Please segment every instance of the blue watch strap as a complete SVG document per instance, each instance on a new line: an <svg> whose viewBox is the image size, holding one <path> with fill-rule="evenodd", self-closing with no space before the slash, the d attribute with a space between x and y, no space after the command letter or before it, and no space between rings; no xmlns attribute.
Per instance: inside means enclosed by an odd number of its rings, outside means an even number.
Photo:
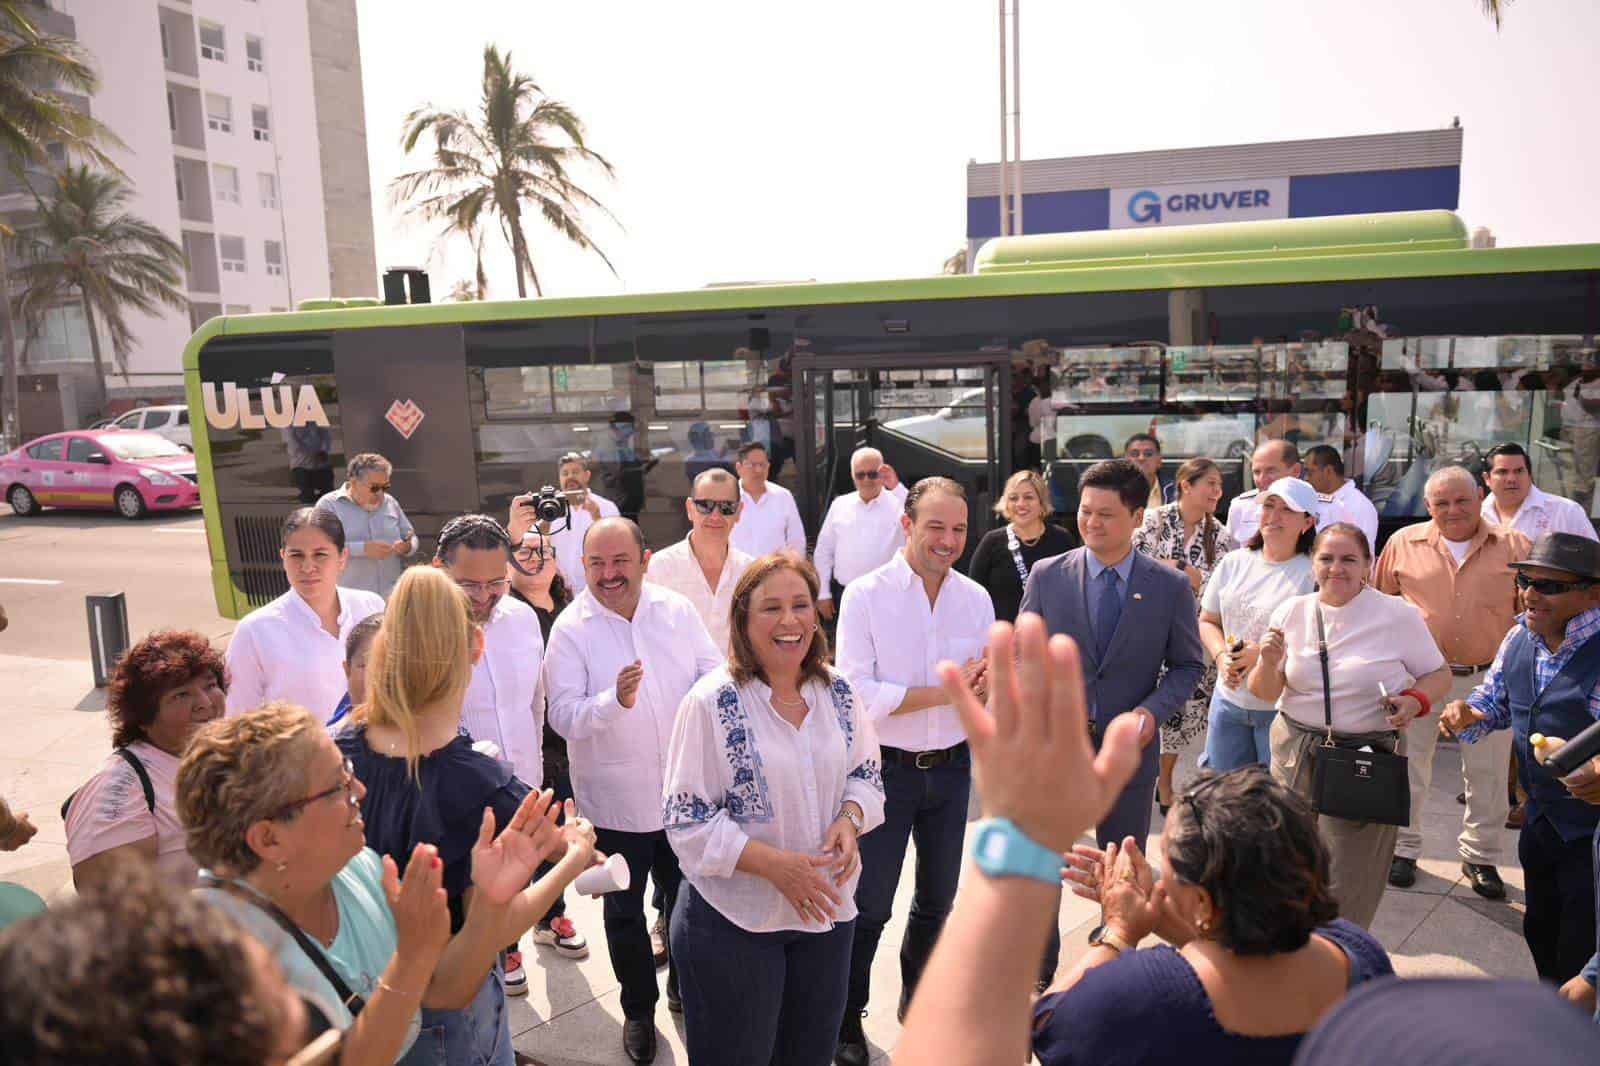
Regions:
<svg viewBox="0 0 1600 1066"><path fill-rule="evenodd" d="M1014 823L1004 818L990 818L979 823L972 844L973 858L980 871L991 877L1024 877L1059 886L1062 859L1059 854L1031 839Z"/></svg>

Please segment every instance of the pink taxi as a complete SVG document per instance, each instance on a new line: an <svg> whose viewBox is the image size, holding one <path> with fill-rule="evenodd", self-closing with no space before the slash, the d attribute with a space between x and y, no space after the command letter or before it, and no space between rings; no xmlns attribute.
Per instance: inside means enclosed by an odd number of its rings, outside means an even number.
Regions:
<svg viewBox="0 0 1600 1066"><path fill-rule="evenodd" d="M83 508L112 508L128 519L139 519L149 512L191 508L199 505L198 477L193 454L151 431L87 430L61 433L40 438L0 457L0 488L14 512L21 517L35 515L44 507Z"/></svg>

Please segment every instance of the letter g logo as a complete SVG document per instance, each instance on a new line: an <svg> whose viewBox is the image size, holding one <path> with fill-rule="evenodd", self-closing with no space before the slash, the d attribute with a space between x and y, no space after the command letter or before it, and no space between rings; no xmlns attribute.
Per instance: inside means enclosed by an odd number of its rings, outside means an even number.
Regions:
<svg viewBox="0 0 1600 1066"><path fill-rule="evenodd" d="M1161 197L1155 192L1147 189L1134 193L1128 200L1127 208L1130 219L1138 223L1154 222L1159 223L1161 219Z"/></svg>

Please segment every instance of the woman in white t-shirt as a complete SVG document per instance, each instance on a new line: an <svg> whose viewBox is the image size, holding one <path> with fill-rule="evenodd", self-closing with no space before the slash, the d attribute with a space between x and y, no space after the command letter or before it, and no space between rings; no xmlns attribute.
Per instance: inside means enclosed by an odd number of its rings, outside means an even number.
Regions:
<svg viewBox="0 0 1600 1066"><path fill-rule="evenodd" d="M1383 594L1365 584L1373 562L1364 532L1350 523L1335 523L1318 534L1311 556L1318 592L1289 599L1274 612L1249 679L1249 691L1261 700L1276 700L1280 713L1271 728L1271 770L1274 777L1309 800L1312 796L1313 751L1331 732L1338 744L1404 754L1405 727L1445 698L1451 682L1450 670L1417 608L1403 599ZM1384 892L1397 836L1397 826L1320 814L1318 824L1332 854L1332 877L1342 916L1368 928ZM1319 614L1325 635L1329 665L1326 711L1318 631Z"/></svg>
<svg viewBox="0 0 1600 1066"><path fill-rule="evenodd" d="M1269 730L1277 712L1275 702L1252 696L1244 682L1255 661L1272 612L1289 599L1313 590L1310 553L1315 536L1317 494L1310 484L1296 477L1278 478L1262 496L1260 528L1245 547L1228 553L1216 566L1201 596L1200 636L1219 673L1210 703L1208 736L1201 765L1221 773L1246 765L1270 763Z"/></svg>
<svg viewBox="0 0 1600 1066"><path fill-rule="evenodd" d="M119 864L131 858L151 862L164 879L182 886L194 883L196 872L175 807L175 781L179 761L193 733L204 723L223 716L226 696L224 660L202 634L186 631L163 631L142 640L122 657L109 684L107 711L113 734L113 750L97 773L69 799L65 815L65 834L75 887L80 894L116 879Z"/></svg>

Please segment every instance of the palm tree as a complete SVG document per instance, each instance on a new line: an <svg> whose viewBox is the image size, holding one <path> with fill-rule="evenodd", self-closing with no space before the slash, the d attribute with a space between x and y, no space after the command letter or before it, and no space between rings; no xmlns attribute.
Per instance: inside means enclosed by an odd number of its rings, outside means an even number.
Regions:
<svg viewBox="0 0 1600 1066"><path fill-rule="evenodd" d="M593 164L609 179L615 173L611 163L586 146L583 123L568 106L547 96L529 77L514 70L510 53L503 54L492 44L485 47L481 103L477 116L424 104L407 115L400 144L409 153L427 136L433 141L433 166L398 176L389 185L395 204L409 204L407 212L469 236L480 221L495 220L513 252L519 297L527 297L527 282L531 280L535 295L543 295L525 225L525 213L541 217L548 226L580 248L597 253L615 275L615 267L594 242L579 215L590 207L615 220L599 201L577 184L568 168L573 164Z"/></svg>
<svg viewBox="0 0 1600 1066"><path fill-rule="evenodd" d="M1485 15L1492 19L1497 29L1501 27L1505 8L1511 0L1480 0Z"/></svg>
<svg viewBox="0 0 1600 1066"><path fill-rule="evenodd" d="M102 405L106 397L106 376L96 317L105 322L118 368L123 371L133 336L125 316L129 308L151 316L164 307L187 311L188 303L181 289L186 262L180 246L153 224L125 211L133 189L122 177L85 166L70 167L57 174L48 199L34 193L37 222L22 238L32 253L17 272L25 287L19 306L25 321L36 328L47 311L76 296L84 312Z"/></svg>
<svg viewBox="0 0 1600 1066"><path fill-rule="evenodd" d="M0 156L12 164L46 161L48 147L56 143L69 152L89 156L104 165L112 165L94 143L121 144L106 128L60 95L60 89L90 95L99 82L83 49L73 40L42 33L25 14L21 0L0 0ZM6 253L11 231L0 221L0 343L4 357L3 403L0 407L0 442L18 432L17 352Z"/></svg>

